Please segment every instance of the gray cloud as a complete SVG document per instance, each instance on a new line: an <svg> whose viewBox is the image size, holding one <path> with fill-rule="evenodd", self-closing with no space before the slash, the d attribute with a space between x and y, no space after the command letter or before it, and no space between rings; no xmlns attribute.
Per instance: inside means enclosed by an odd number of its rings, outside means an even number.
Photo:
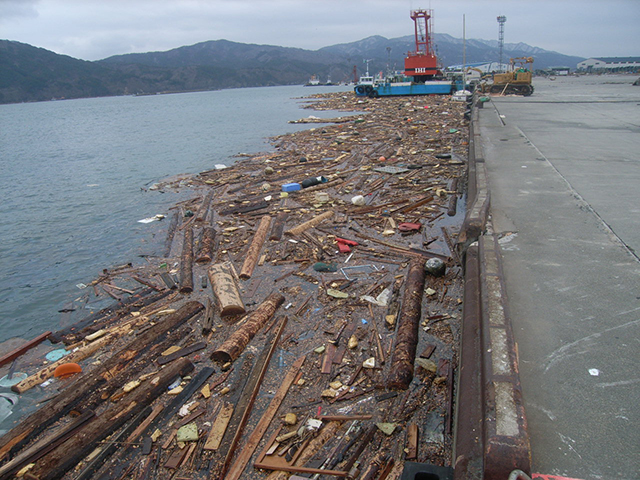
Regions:
<svg viewBox="0 0 640 480"><path fill-rule="evenodd" d="M83 59L94 60L117 54L171 49L208 40L224 39L245 43L268 44L313 49L335 44L356 41L372 35L380 35L391 38L413 34L413 25L408 11L421 6L416 1L380 0L51 0L30 1L0 0L0 17L5 21L2 30L7 39L20 41ZM506 15L505 40L510 43L522 42L567 54L583 56L620 56L639 55L640 36L637 24L640 17L640 2L636 0L485 0L429 0L434 11L434 31L462 38L462 17L465 13L467 38L498 39L497 15Z"/></svg>

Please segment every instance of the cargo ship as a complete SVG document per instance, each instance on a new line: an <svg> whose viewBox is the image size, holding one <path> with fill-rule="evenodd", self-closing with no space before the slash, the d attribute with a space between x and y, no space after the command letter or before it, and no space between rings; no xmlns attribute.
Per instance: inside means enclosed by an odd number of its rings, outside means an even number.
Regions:
<svg viewBox="0 0 640 480"><path fill-rule="evenodd" d="M410 14L415 26L415 50L408 53L405 59L403 72L374 79L373 83L360 82L353 88L357 96L375 98L380 96L421 95L439 94L448 95L459 89L455 82L444 78L432 45L431 32L431 26L432 10L413 10Z"/></svg>

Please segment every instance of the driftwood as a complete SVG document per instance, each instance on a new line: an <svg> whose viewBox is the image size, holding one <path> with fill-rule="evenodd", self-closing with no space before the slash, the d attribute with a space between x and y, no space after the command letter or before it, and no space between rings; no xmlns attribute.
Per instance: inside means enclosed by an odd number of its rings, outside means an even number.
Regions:
<svg viewBox="0 0 640 480"><path fill-rule="evenodd" d="M277 241L281 240L288 215L288 212L279 212L276 216L269 237L269 239L273 241Z"/></svg>
<svg viewBox="0 0 640 480"><path fill-rule="evenodd" d="M37 372L11 387L12 390L17 393L23 393L53 377L55 369L62 364L73 362L78 362L87 358L103 347L115 340L116 335L107 335L81 348L74 352L70 353L59 360L48 365Z"/></svg>
<svg viewBox="0 0 640 480"><path fill-rule="evenodd" d="M333 421L327 423L315 438L309 442L295 462L297 465L289 465L283 459L266 457L263 452L255 463L253 467L263 469L276 470L269 475L266 480L286 480L291 476L287 472L310 473L317 473L331 475L346 476L348 471L337 471L317 469L300 466L308 461L330 440L335 437L341 427L341 423ZM279 460L277 465L268 462L275 460Z"/></svg>
<svg viewBox="0 0 640 480"><path fill-rule="evenodd" d="M134 339L95 370L81 375L59 395L28 417L22 420L16 427L0 438L0 460L9 453L15 451L58 419L76 407L91 408L120 388L125 384L128 377L136 374L148 365L148 361L144 358L137 362L134 360L149 349L149 356L155 357L167 346L159 338L168 332L175 338L169 336L166 343L171 343L183 336L178 327L205 308L198 302L193 301L187 303L173 314L166 316L163 320Z"/></svg>
<svg viewBox="0 0 640 480"><path fill-rule="evenodd" d="M259 255L267 236L272 218L268 215L262 216L262 218L257 228L251 244L249 248L239 276L242 279L246 279L250 278L258 261Z"/></svg>
<svg viewBox="0 0 640 480"><path fill-rule="evenodd" d="M407 390L413 378L414 364L418 340L419 326L421 315L421 305L425 281L424 261L420 259L413 259L410 263L406 280L397 333L391 363L391 367L387 379L387 387Z"/></svg>
<svg viewBox="0 0 640 480"><path fill-rule="evenodd" d="M43 438L10 461L0 467L0 480L11 478L13 474L29 463L33 463L65 441L86 423L92 420L95 416L95 412L90 410L86 410L69 425L61 429L57 432Z"/></svg>
<svg viewBox="0 0 640 480"><path fill-rule="evenodd" d="M63 341L67 344L75 343L78 339L74 338L67 341L67 337L72 336L77 332L88 326L90 326L100 322L107 318L112 317L118 319L127 314L132 310L132 305L155 292L151 289L144 289L137 292L133 295L125 299L121 302L117 302L108 306L70 326L57 331L48 336L48 340L53 343L57 343Z"/></svg>
<svg viewBox="0 0 640 480"><path fill-rule="evenodd" d="M179 291L182 293L191 293L193 290L193 228L189 227L185 230L184 235L182 253L180 261L180 286Z"/></svg>
<svg viewBox="0 0 640 480"><path fill-rule="evenodd" d="M45 340L53 332L47 331L13 350L0 358L0 367L8 363L17 358L23 354L30 349L36 346Z"/></svg>
<svg viewBox="0 0 640 480"><path fill-rule="evenodd" d="M249 342L255 335L269 320L273 315L277 309L284 301L284 296L277 292L272 292L254 312L249 315L244 324L234 331L228 339L217 349L213 353L211 358L216 361L228 362L237 359Z"/></svg>
<svg viewBox="0 0 640 480"><path fill-rule="evenodd" d="M191 372L195 366L187 359L180 359L161 370L154 379L150 379L134 390L118 403L109 408L93 421L87 424L74 436L38 461L30 473L42 480L51 480L59 478L92 450L98 442L120 427L127 421L142 410L166 390L167 386L173 382L178 376L183 376Z"/></svg>
<svg viewBox="0 0 640 480"><path fill-rule="evenodd" d="M282 333L286 326L288 321L287 317L284 315L278 328L267 341L250 374L247 383L237 404L234 415L242 415L235 427L233 439L231 441L225 457L220 476L221 478L225 477L236 449L244 428L251 414L253 406L272 357Z"/></svg>
<svg viewBox="0 0 640 480"><path fill-rule="evenodd" d="M164 256L167 257L170 255L174 235L180 221L180 218L178 210L175 210L171 218L167 231L167 235L165 239L164 252Z"/></svg>
<svg viewBox="0 0 640 480"><path fill-rule="evenodd" d="M281 403L285 398L305 359L304 355L298 359L290 368L281 384L264 413L234 462L228 470L225 480L238 480L246 467L249 463L250 459L259 443L262 437L266 432L272 421Z"/></svg>
<svg viewBox="0 0 640 480"><path fill-rule="evenodd" d="M334 215L334 210L330 210L323 213L285 232L286 235L292 236L299 235L303 232L317 225L330 218Z"/></svg>
<svg viewBox="0 0 640 480"><path fill-rule="evenodd" d="M73 344L86 338L87 336L107 327L113 324L118 325L120 320L125 316L135 310L140 311L144 308L165 300L172 292L165 289L158 292L152 292L148 295L132 304L126 309L116 315L112 318L107 318L102 321L94 323L78 330L64 337L63 342L67 345Z"/></svg>
<svg viewBox="0 0 640 480"><path fill-rule="evenodd" d="M230 266L227 262L223 264L215 264L209 267L208 272L210 282L213 292L217 298L221 316L241 314L245 314L245 308L234 278L230 270Z"/></svg>
<svg viewBox="0 0 640 480"><path fill-rule="evenodd" d="M214 227L209 226L205 226L203 229L199 247L198 252L195 259L196 263L208 263L212 260L214 251L215 244L216 234Z"/></svg>

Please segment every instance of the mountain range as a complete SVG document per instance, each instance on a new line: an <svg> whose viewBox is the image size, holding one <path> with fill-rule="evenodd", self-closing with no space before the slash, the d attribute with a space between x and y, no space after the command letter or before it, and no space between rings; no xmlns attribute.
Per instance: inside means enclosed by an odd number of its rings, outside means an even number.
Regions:
<svg viewBox="0 0 640 480"><path fill-rule="evenodd" d="M358 76L365 73L367 59L370 72L401 70L407 52L414 49L414 36L407 36L390 39L380 36L372 36L355 42L330 46L315 50L275 46L237 43L226 40L209 41L166 51L117 55L97 61L84 61L19 42L0 39L0 103L13 103L66 98L76 98L136 94L146 94L263 86L303 84L314 74L323 81L341 82L354 80L354 66ZM530 56L535 58L534 67L540 69L561 65L573 67L584 58L565 55L520 43L504 45L503 57L505 62L511 57ZM434 40L438 57L444 66L463 63L463 40L444 34L434 34ZM466 40L466 63L498 61L498 41Z"/></svg>

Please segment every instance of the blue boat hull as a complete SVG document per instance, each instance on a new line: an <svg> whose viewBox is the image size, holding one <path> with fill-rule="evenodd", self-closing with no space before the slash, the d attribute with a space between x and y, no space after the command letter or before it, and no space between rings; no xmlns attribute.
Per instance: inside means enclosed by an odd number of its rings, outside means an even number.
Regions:
<svg viewBox="0 0 640 480"><path fill-rule="evenodd" d="M432 81L434 82L416 83L410 83L406 82L401 84L396 84L388 83L372 86L366 85L370 88L362 88L366 86L358 85L354 88L356 96L363 97L367 96L371 97L384 96L399 96L422 95L430 95L434 94L449 95L455 90L455 85L447 81Z"/></svg>

